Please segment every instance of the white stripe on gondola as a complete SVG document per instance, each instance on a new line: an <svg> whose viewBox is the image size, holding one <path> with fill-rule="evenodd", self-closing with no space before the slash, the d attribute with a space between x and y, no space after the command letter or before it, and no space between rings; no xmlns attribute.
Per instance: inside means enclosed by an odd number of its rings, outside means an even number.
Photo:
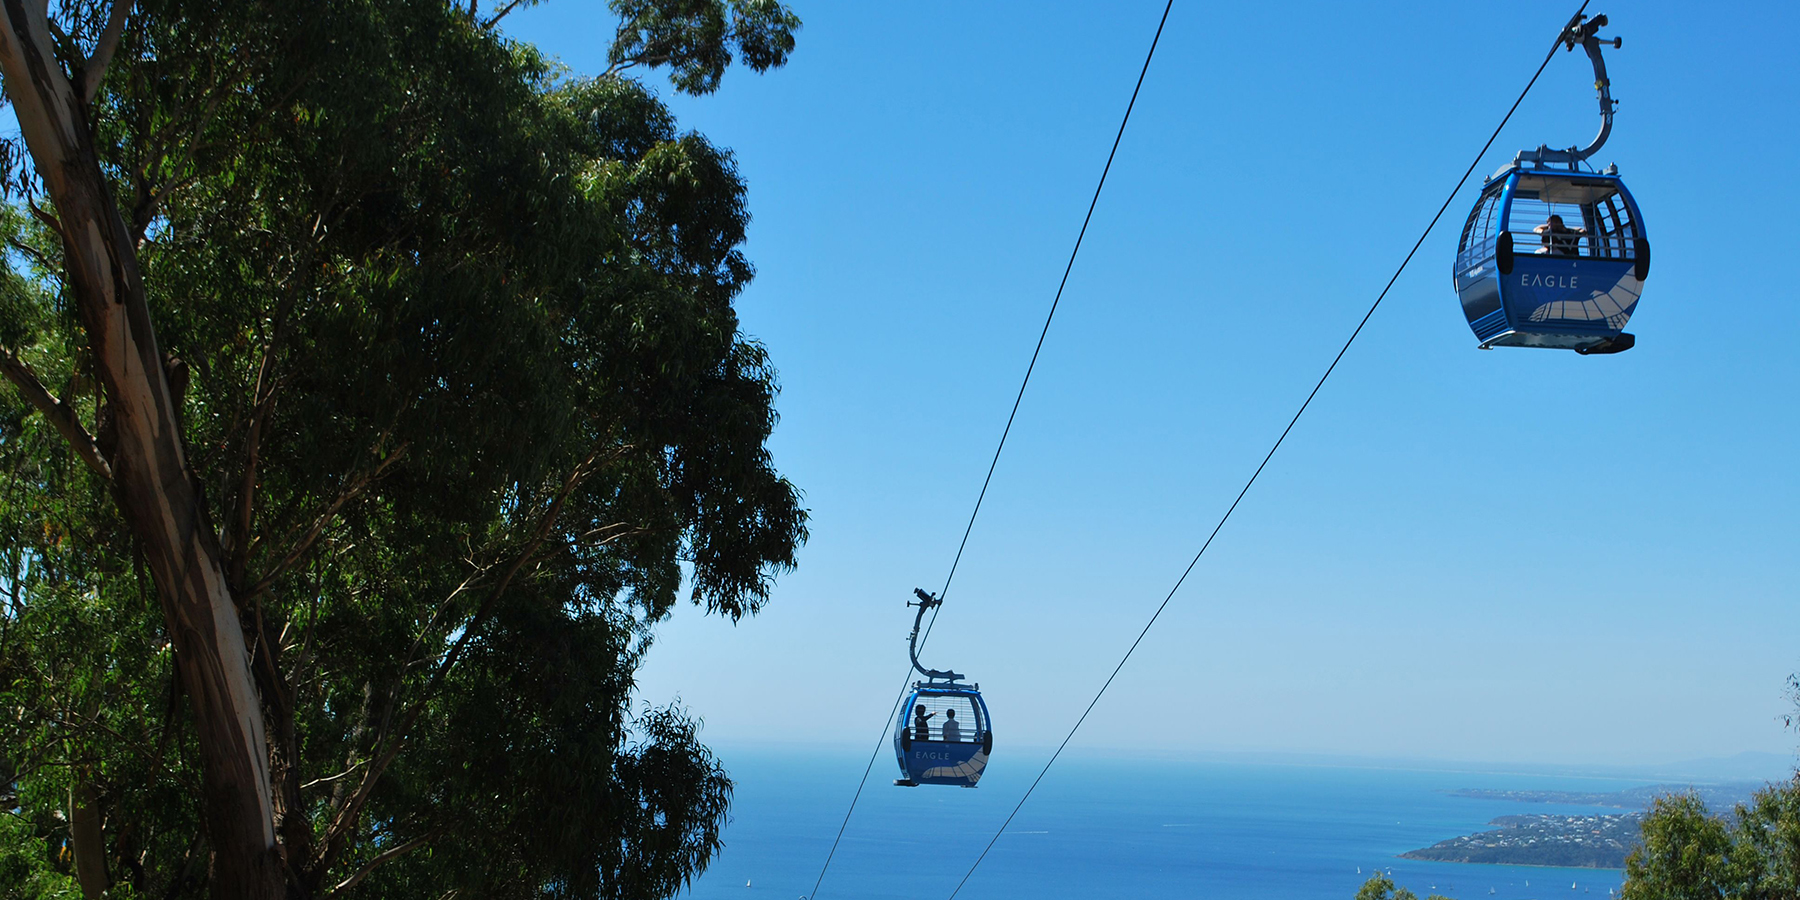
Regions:
<svg viewBox="0 0 1800 900"><path fill-rule="evenodd" d="M922 774L924 778L967 778L971 784L978 780L987 762L988 757L986 753L977 751L968 761L956 766L943 766L926 769Z"/></svg>
<svg viewBox="0 0 1800 900"><path fill-rule="evenodd" d="M1542 323L1554 320L1577 321L1595 321L1604 320L1611 329L1620 330L1626 327L1642 290L1642 282L1627 273L1608 291L1595 291L1585 300L1559 300L1540 305L1529 314L1529 322Z"/></svg>

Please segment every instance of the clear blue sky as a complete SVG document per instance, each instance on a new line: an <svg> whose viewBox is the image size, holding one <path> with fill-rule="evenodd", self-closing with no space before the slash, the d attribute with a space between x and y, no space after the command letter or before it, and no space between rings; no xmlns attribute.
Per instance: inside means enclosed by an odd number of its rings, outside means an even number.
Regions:
<svg viewBox="0 0 1800 900"><path fill-rule="evenodd" d="M1658 253L1628 354L1594 359L1552 351L1477 350L1450 289L1453 242L1480 176L1464 192L1087 726L1077 747L1286 751L1527 762L1646 762L1793 748L1782 681L1799 667L1796 291L1786 269L1796 203L1795 4L1602 3L1626 45L1608 56L1620 109L1614 136L1596 162L1617 162L1639 200ZM1530 74L1574 3L1217 4L1178 0L926 661L968 673L985 688L1003 744L1046 744L1060 737L1161 598ZM1162 6L1162 2L793 3L806 23L790 66L762 77L735 70L715 97L669 97L683 124L736 151L756 215L747 251L760 275L740 302L745 330L769 346L784 382L774 454L811 509L813 538L765 613L735 626L684 606L663 628L640 681L644 702L684 701L714 741L872 742L904 673L910 589L940 587ZM1559 55L1478 172L1492 172L1517 148L1585 142L1597 125L1590 73L1580 52ZM507 27L585 73L600 71L613 24L601 4L560 0L514 14Z"/></svg>

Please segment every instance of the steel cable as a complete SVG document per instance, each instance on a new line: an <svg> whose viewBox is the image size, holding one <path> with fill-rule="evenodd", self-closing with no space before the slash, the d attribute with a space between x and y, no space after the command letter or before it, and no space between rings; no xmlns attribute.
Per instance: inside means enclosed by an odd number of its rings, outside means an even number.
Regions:
<svg viewBox="0 0 1800 900"><path fill-rule="evenodd" d="M1008 417L944 584L937 596L941 600L946 598L976 521L1045 342L1098 202L1172 7L1173 0L1167 0L1166 4L1084 218ZM807 896L816 899L820 888L888 733L888 725L892 722L912 678L911 667L884 723L883 728L812 891ZM928 640L943 605L934 608L920 641L921 649Z"/></svg>
<svg viewBox="0 0 1800 900"><path fill-rule="evenodd" d="M1390 291L1506 125L1547 67L1562 39L1560 31L1558 39L1523 90L1484 144L1370 307L1197 552L1065 737L949 896L949 900L954 900L1063 751L1136 650L1268 464ZM1584 12L1588 2L1584 2L1571 19L1575 20Z"/></svg>

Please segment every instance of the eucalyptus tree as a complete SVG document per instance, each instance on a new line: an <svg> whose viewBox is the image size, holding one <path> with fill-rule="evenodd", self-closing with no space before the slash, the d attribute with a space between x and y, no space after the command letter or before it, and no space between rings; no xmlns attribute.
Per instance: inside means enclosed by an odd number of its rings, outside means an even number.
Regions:
<svg viewBox="0 0 1800 900"><path fill-rule="evenodd" d="M1695 795L1677 795L1657 799L1642 823L1641 843L1628 858L1621 896L1627 900L1785 900L1800 896L1800 774L1785 782L1770 784L1755 792L1749 801L1722 815L1712 814Z"/></svg>
<svg viewBox="0 0 1800 900"><path fill-rule="evenodd" d="M498 31L514 2L193 0L5 0L0 6L0 74L22 136L4 147L6 264L0 282L0 538L0 866L0 894L123 896L669 896L717 851L732 785L680 708L632 708L632 673L680 595L733 620L759 609L806 534L797 491L775 469L765 444L774 423L775 374L761 346L741 332L731 304L753 274L740 249L749 213L731 154L678 125L640 76L664 67L678 91L709 93L735 60L758 72L785 64L800 22L776 0L612 0L618 23L606 73L575 78Z"/></svg>
<svg viewBox="0 0 1800 900"><path fill-rule="evenodd" d="M1800 896L1800 771L1785 781L1769 783L1727 814L1714 814L1692 793L1657 798L1642 822L1640 842L1627 859L1621 897L1627 900L1786 900ZM1800 727L1800 675L1790 675L1787 688L1796 710L1783 717L1788 727Z"/></svg>

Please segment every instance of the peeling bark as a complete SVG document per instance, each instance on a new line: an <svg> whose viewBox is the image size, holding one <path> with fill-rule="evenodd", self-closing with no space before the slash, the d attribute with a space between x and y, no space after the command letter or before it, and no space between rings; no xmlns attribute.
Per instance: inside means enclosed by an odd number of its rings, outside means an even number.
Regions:
<svg viewBox="0 0 1800 900"><path fill-rule="evenodd" d="M146 303L133 240L100 169L80 84L57 62L44 0L0 0L0 70L36 171L53 202L65 253L65 273L117 430L111 463L115 500L141 547L159 595L183 686L192 703L204 779L203 815L214 858L211 896L222 899L280 897L286 880L276 848L267 744L261 704L236 603L226 577L221 550L189 468L173 397ZM92 65L80 81L101 77Z"/></svg>

